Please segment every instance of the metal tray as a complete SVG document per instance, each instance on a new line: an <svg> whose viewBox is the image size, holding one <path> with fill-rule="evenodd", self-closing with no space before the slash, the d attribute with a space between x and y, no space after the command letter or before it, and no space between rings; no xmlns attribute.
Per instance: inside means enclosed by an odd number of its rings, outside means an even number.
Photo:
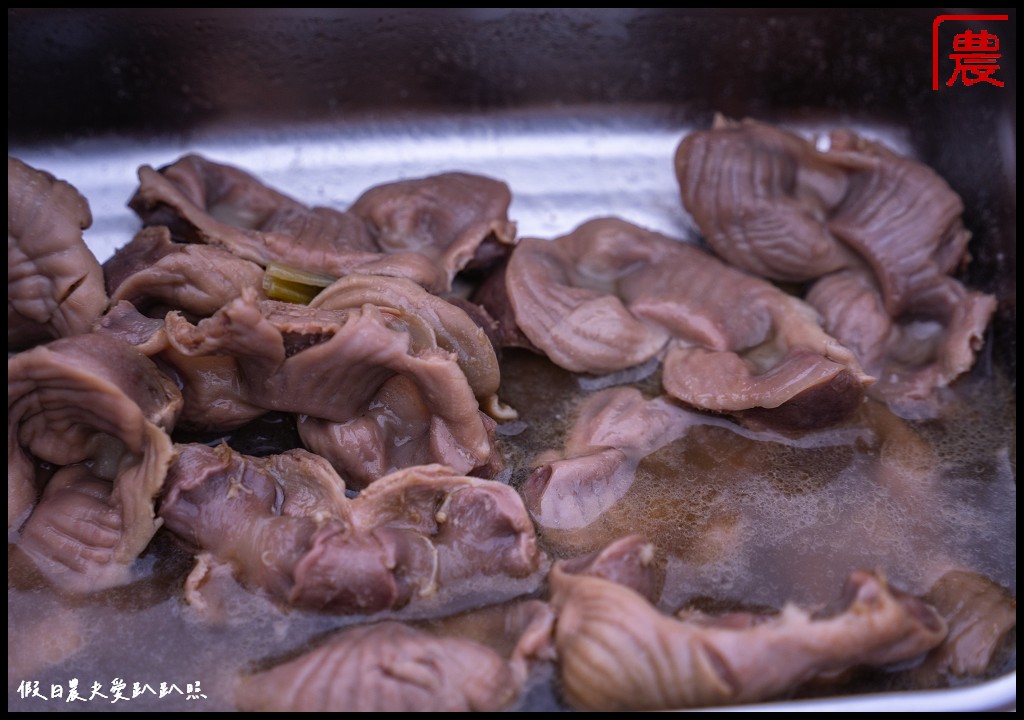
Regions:
<svg viewBox="0 0 1024 720"><path fill-rule="evenodd" d="M522 236L554 237L597 215L616 215L674 236L694 239L697 235L681 205L672 166L673 150L686 131L707 126L714 111L772 121L810 133L845 125L931 164L965 200L965 222L974 234L968 282L998 295L1000 303L986 359L1015 376L1015 10L983 10L974 14L1008 14L1008 21L986 21L1002 42L1001 86L932 86L932 30L941 9L904 11L512 10L43 10L9 9L9 152L74 184L88 199L95 219L86 241L102 260L131 237L139 223L125 205L137 184L135 170L140 164L162 165L189 151L245 168L271 185L306 202L345 209L368 186L458 168L504 179L514 191L511 214ZM1016 708L1016 671L995 680L957 689L760 705L771 710L984 710ZM22 708L9 686L9 710Z"/></svg>

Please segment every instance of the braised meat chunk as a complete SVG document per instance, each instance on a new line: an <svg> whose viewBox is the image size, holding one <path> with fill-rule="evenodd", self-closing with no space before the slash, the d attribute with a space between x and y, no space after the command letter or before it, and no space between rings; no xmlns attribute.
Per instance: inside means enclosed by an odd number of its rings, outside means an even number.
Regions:
<svg viewBox="0 0 1024 720"><path fill-rule="evenodd" d="M395 621L388 621L341 632L324 645L294 660L243 678L237 692L239 708L251 711L365 712L443 712L498 711L506 708L517 698L526 680L529 651L525 647L517 647L509 660L487 646L471 640L435 635ZM523 629L523 637L528 639L534 630L532 624ZM543 615L534 619L543 621Z"/></svg>
<svg viewBox="0 0 1024 720"><path fill-rule="evenodd" d="M904 417L920 419L937 416L939 404L938 392L974 366L976 354L982 347L987 327L997 305L993 296L968 289L951 277L943 277L915 300L913 311L895 319L885 311L882 296L870 276L852 270L827 275L812 286L807 301L820 310L826 325L838 337L843 337L867 369L880 379L868 392Z"/></svg>
<svg viewBox="0 0 1024 720"><path fill-rule="evenodd" d="M956 568L943 574L924 597L945 619L950 630L945 641L931 652L923 665L915 669L915 674L928 685L938 684L936 676L947 682L973 677L986 677L999 668L999 664L1015 653L1016 600L1007 590L979 573Z"/></svg>
<svg viewBox="0 0 1024 720"><path fill-rule="evenodd" d="M825 330L854 352L866 372L882 380L867 391L907 417L934 417L938 411L936 393L971 368L995 308L994 297L966 289L951 275L969 260L966 251L970 235L960 219L964 208L958 195L931 168L844 129L831 132L827 151L792 133L751 120L734 122L717 117L711 130L689 133L678 146L675 163L683 204L715 252L735 266L777 281L816 282L806 299L823 315Z"/></svg>
<svg viewBox="0 0 1024 720"><path fill-rule="evenodd" d="M169 474L168 489L159 512L169 529L215 560L229 565L241 584L289 607L337 613L362 614L402 608L411 603L466 602L461 595L476 586L480 577L509 580L513 595L528 591L540 580L536 576L544 557L536 544L533 528L516 492L505 485L458 475L439 465L414 467L383 477L351 501L344 495L344 482L323 459L300 449L262 459L239 455L226 446L181 445L178 459Z"/></svg>
<svg viewBox="0 0 1024 720"><path fill-rule="evenodd" d="M544 528L563 529L581 528L590 524L630 489L638 463L648 454L685 434L691 426L716 420L684 409L665 398L645 399L638 390L631 388L610 388L589 396L578 409L570 432L563 449L545 451L534 460L532 471L523 488L523 493L534 520Z"/></svg>
<svg viewBox="0 0 1024 720"><path fill-rule="evenodd" d="M599 578L632 590L652 603L658 600L664 580L664 571L656 563L657 548L640 535L628 535L620 538L593 552L559 561L559 571L569 575Z"/></svg>
<svg viewBox="0 0 1024 720"><path fill-rule="evenodd" d="M22 527L18 545L55 584L76 591L99 590L129 580L131 563L143 551L159 527L154 506L174 454L169 434L181 409L182 397L175 384L138 350L114 338L92 333L57 340L9 358L8 432L9 468L9 528ZM41 463L59 468L40 488Z"/></svg>
<svg viewBox="0 0 1024 720"><path fill-rule="evenodd" d="M500 404L497 398L500 381L500 372L495 351L483 329L460 307L445 299L427 292L414 283L403 279L364 275L352 275L337 281L319 293L310 303L310 307L332 310L357 310L367 304L380 308L388 317L391 324L407 328L418 346L433 346L452 354L456 359L479 402L487 408L495 408Z"/></svg>
<svg viewBox="0 0 1024 720"><path fill-rule="evenodd" d="M350 212L364 220L377 246L385 253L416 252L429 258L441 271L441 291L450 290L454 275L465 268L486 268L505 255L515 241L516 226L507 217L512 194L505 183L489 177L462 172L451 172L379 185L364 192L351 207Z"/></svg>
<svg viewBox="0 0 1024 720"><path fill-rule="evenodd" d="M245 171L192 154L184 156L157 171L146 164L139 168L139 187L129 204L146 226L159 225L168 226L175 240L182 242L200 242L222 247L242 258L264 266L273 260L308 269L331 267L332 259L337 270L346 262L341 258L352 252L363 261L373 254L373 246L362 220L330 208L311 208L265 185Z"/></svg>
<svg viewBox="0 0 1024 720"><path fill-rule="evenodd" d="M630 311L630 300L623 287L630 277L646 268L663 265L676 250L675 243L667 238L642 231L616 218L587 222L568 235L550 241L526 237L518 243L509 261L505 276L505 287L516 325L532 344L559 366L572 371L598 374L611 372L641 363L661 352L671 336L667 329L646 322Z"/></svg>
<svg viewBox="0 0 1024 720"><path fill-rule="evenodd" d="M757 275L781 281L802 282L845 268L856 261L854 252L831 233L826 223L828 212L846 194L848 182L844 170L821 155L811 143L796 134L757 121L732 122L717 114L710 130L689 132L680 143L675 154L675 167L684 207L690 213L708 244L725 262Z"/></svg>
<svg viewBox="0 0 1024 720"><path fill-rule="evenodd" d="M140 231L131 242L119 249L103 266L107 288L112 304L128 300L139 310L154 317L162 318L168 311L177 310L194 319L210 316L230 301L239 296L244 288L251 288L262 298L264 271L260 266L216 246L172 242L169 229L163 226L151 226Z"/></svg>
<svg viewBox="0 0 1024 720"><path fill-rule="evenodd" d="M765 281L729 267L702 250L612 217L586 222L569 235L548 242L526 239L518 244L507 267L506 286L518 328L558 365L577 372L603 373L626 368L665 352L663 383L668 394L698 409L750 416L759 422L796 427L815 427L845 419L855 410L872 378L864 373L851 352L823 330L814 309Z"/></svg>
<svg viewBox="0 0 1024 720"><path fill-rule="evenodd" d="M140 187L129 204L147 225L167 225L176 240L216 245L264 267L271 262L339 278L354 273L408 278L436 293L450 290L454 274L468 265L486 239L499 246L513 242L515 226L506 217L511 194L504 182L460 172L384 185L368 190L347 213L326 207L309 207L263 184L243 170L188 154L158 171L146 165L139 169Z"/></svg>
<svg viewBox="0 0 1024 720"><path fill-rule="evenodd" d="M8 163L8 350L19 350L44 341L88 332L96 318L105 310L107 303L100 264L84 242L83 231L93 223L88 201L70 184L10 156Z"/></svg>
<svg viewBox="0 0 1024 720"><path fill-rule="evenodd" d="M918 599L895 590L876 574L859 571L851 574L844 589L842 608L833 614L813 614L789 604L776 616L742 612L713 617L694 610L682 611L677 619L662 614L634 590L601 577L577 573L559 562L551 572L552 602L558 613L556 640L564 692L572 704L581 709L595 711L675 709L757 701L777 697L816 677L825 677L857 665L884 665L918 657L940 643L946 635L946 623L934 609Z"/></svg>
<svg viewBox="0 0 1024 720"><path fill-rule="evenodd" d="M832 131L827 157L847 169L849 185L840 202L830 210L828 225L831 231L869 265L882 293L886 310L894 317L899 317L912 309L916 300L963 263L970 234L962 224L963 203L946 182L927 166L897 154L882 144L862 138L849 131Z"/></svg>
<svg viewBox="0 0 1024 720"><path fill-rule="evenodd" d="M486 465L491 458L490 421L480 410L474 390L460 364L458 350L491 349L482 333L466 338L459 333L473 324L455 306L448 306L449 320L432 322L397 308L373 305L371 295L364 295L362 306L337 310L260 300L249 289L211 317L193 325L174 312L166 317L166 334L171 347L160 356L176 368L183 381L185 401L183 421L200 428L223 429L239 426L270 410L300 413L300 431L307 446L325 455L358 487L406 464L444 463L463 473ZM496 390L497 366L481 356L463 360L482 395ZM451 325L451 315L463 318ZM337 305L349 305L338 296Z"/></svg>

